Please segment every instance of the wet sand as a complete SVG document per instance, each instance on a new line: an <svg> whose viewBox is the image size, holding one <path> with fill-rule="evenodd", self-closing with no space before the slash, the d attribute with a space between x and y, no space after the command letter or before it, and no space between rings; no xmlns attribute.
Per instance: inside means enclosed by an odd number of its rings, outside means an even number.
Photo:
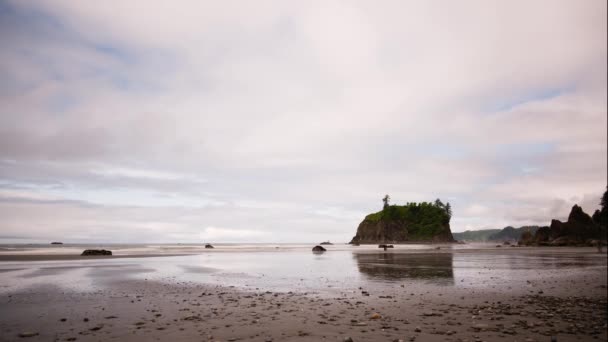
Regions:
<svg viewBox="0 0 608 342"><path fill-rule="evenodd" d="M221 278L223 284L215 285L169 277L161 279L132 278L133 274L147 274L156 262L128 265L97 265L91 267L86 278L100 286L78 291L59 286L42 284L0 294L0 341L299 341L386 341L550 341L553 335L559 341L605 341L607 337L607 290L606 255L590 255L588 250L525 250L532 254L583 254L583 259L573 256L564 259L548 258L525 273L529 279L507 279L512 273L502 274L491 264L489 259L522 252L514 249L462 257L446 253L420 253L406 258L400 253L353 254L356 271L371 281L354 283L336 288L322 278L310 277L318 282L307 291L285 291L272 289L271 283L251 279L250 288L230 286L230 277ZM35 277L69 276L69 266L59 265L37 269L20 277ZM212 274L216 269L198 266L183 266L189 272ZM490 266L471 266L470 261L480 258ZM542 273L553 264L554 272ZM473 277L474 273L486 274L481 278ZM0 273L0 281L10 273ZM501 277L500 281L493 282L491 277ZM288 267L296 268L304 266L295 264Z"/></svg>
<svg viewBox="0 0 608 342"><path fill-rule="evenodd" d="M558 341L606 340L606 284L599 276L585 279L586 286L581 289L575 281L535 285L535 293L516 295L463 291L433 291L412 292L398 285L393 291L366 294L360 291L332 298L303 293L246 292L227 287L215 287L192 284L165 284L153 282L116 282L111 289L90 293L65 292L57 288L36 288L25 292L0 296L1 339L7 341L22 339L42 341L149 341L154 340L191 341L195 340L226 341L341 341L349 337L356 341L390 341L402 339L408 341L549 341L550 336L556 336ZM560 295L560 290L551 295L542 290L563 287L569 292L579 292L578 296ZM18 337L25 333L39 334L32 337Z"/></svg>
<svg viewBox="0 0 608 342"><path fill-rule="evenodd" d="M78 254L10 254L6 253L4 254L0 253L0 262L13 261L58 261L81 260L115 259L122 258L141 258L152 257L175 256L186 255L184 254L135 254L113 255L105 256L101 255L97 256L82 256Z"/></svg>

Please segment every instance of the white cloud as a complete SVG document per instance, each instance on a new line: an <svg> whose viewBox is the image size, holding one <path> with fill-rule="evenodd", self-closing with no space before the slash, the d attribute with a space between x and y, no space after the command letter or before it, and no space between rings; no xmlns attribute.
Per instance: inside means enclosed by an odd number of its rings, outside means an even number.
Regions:
<svg viewBox="0 0 608 342"><path fill-rule="evenodd" d="M42 202L0 220L1 229L45 233L40 222L58 222L52 228L94 238L101 226L109 234L114 223L135 236L144 228L138 218L148 215L172 237L198 236L201 226L272 232L282 240L321 239L323 233L346 242L365 213L378 209L382 194L389 192L397 202L448 199L454 207L453 229L493 227L522 222L547 222L553 217L567 215L574 195L591 212L606 183L606 1L461 1L454 3L427 1L369 1L288 3L283 1L229 2L186 1L175 4L141 1L83 2L50 0L35 2L11 1L0 15L0 69L3 75L0 85L0 190L39 198ZM139 206L137 219L128 214L120 223L104 217L98 205L118 212ZM80 216L84 210L100 222L78 226L68 215ZM79 201L63 204L57 213L45 208L59 205L49 199ZM206 213L188 212L188 224L172 218L198 208ZM285 233L285 225L296 227Z"/></svg>
<svg viewBox="0 0 608 342"><path fill-rule="evenodd" d="M268 234L264 232L256 230L248 229L234 229L211 227L206 227L204 231L200 233L200 237L201 241L209 242L216 241L224 241L228 242L235 241L255 241L261 239L268 239Z"/></svg>

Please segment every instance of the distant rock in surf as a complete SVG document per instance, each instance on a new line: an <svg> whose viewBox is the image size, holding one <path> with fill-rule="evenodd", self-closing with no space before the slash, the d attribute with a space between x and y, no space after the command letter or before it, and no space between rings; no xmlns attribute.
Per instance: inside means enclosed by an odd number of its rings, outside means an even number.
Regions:
<svg viewBox="0 0 608 342"><path fill-rule="evenodd" d="M210 244L206 244L205 247L207 249L213 249L214 247L214 246Z"/></svg>
<svg viewBox="0 0 608 342"><path fill-rule="evenodd" d="M64 243L62 242L51 242L52 245L61 245Z"/></svg>
<svg viewBox="0 0 608 342"><path fill-rule="evenodd" d="M314 252L325 252L326 250L325 248L319 245L318 245L312 248L313 253Z"/></svg>
<svg viewBox="0 0 608 342"><path fill-rule="evenodd" d="M320 245L332 245L334 244L328 241L324 241L326 242L321 242Z"/></svg>
<svg viewBox="0 0 608 342"><path fill-rule="evenodd" d="M83 251L81 255L82 256L103 256L112 255L112 252L108 250L103 249L99 250L92 249L88 249L84 251Z"/></svg>

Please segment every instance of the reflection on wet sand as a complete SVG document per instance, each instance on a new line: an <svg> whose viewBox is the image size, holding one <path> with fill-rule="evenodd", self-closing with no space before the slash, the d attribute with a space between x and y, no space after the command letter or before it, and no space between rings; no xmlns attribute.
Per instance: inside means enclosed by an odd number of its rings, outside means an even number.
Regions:
<svg viewBox="0 0 608 342"><path fill-rule="evenodd" d="M453 257L451 253L424 254L415 254L393 253L390 252L386 253L354 253L352 257L356 260L359 272L371 280L392 280L408 279L429 280L436 284L451 285L454 283L453 265Z"/></svg>

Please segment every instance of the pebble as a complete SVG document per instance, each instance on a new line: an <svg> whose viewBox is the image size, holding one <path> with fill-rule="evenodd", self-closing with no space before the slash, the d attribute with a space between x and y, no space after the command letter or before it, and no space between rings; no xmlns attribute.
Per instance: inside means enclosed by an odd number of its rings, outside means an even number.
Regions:
<svg viewBox="0 0 608 342"><path fill-rule="evenodd" d="M24 338L33 337L39 335L37 332L23 332L19 334L19 337Z"/></svg>

